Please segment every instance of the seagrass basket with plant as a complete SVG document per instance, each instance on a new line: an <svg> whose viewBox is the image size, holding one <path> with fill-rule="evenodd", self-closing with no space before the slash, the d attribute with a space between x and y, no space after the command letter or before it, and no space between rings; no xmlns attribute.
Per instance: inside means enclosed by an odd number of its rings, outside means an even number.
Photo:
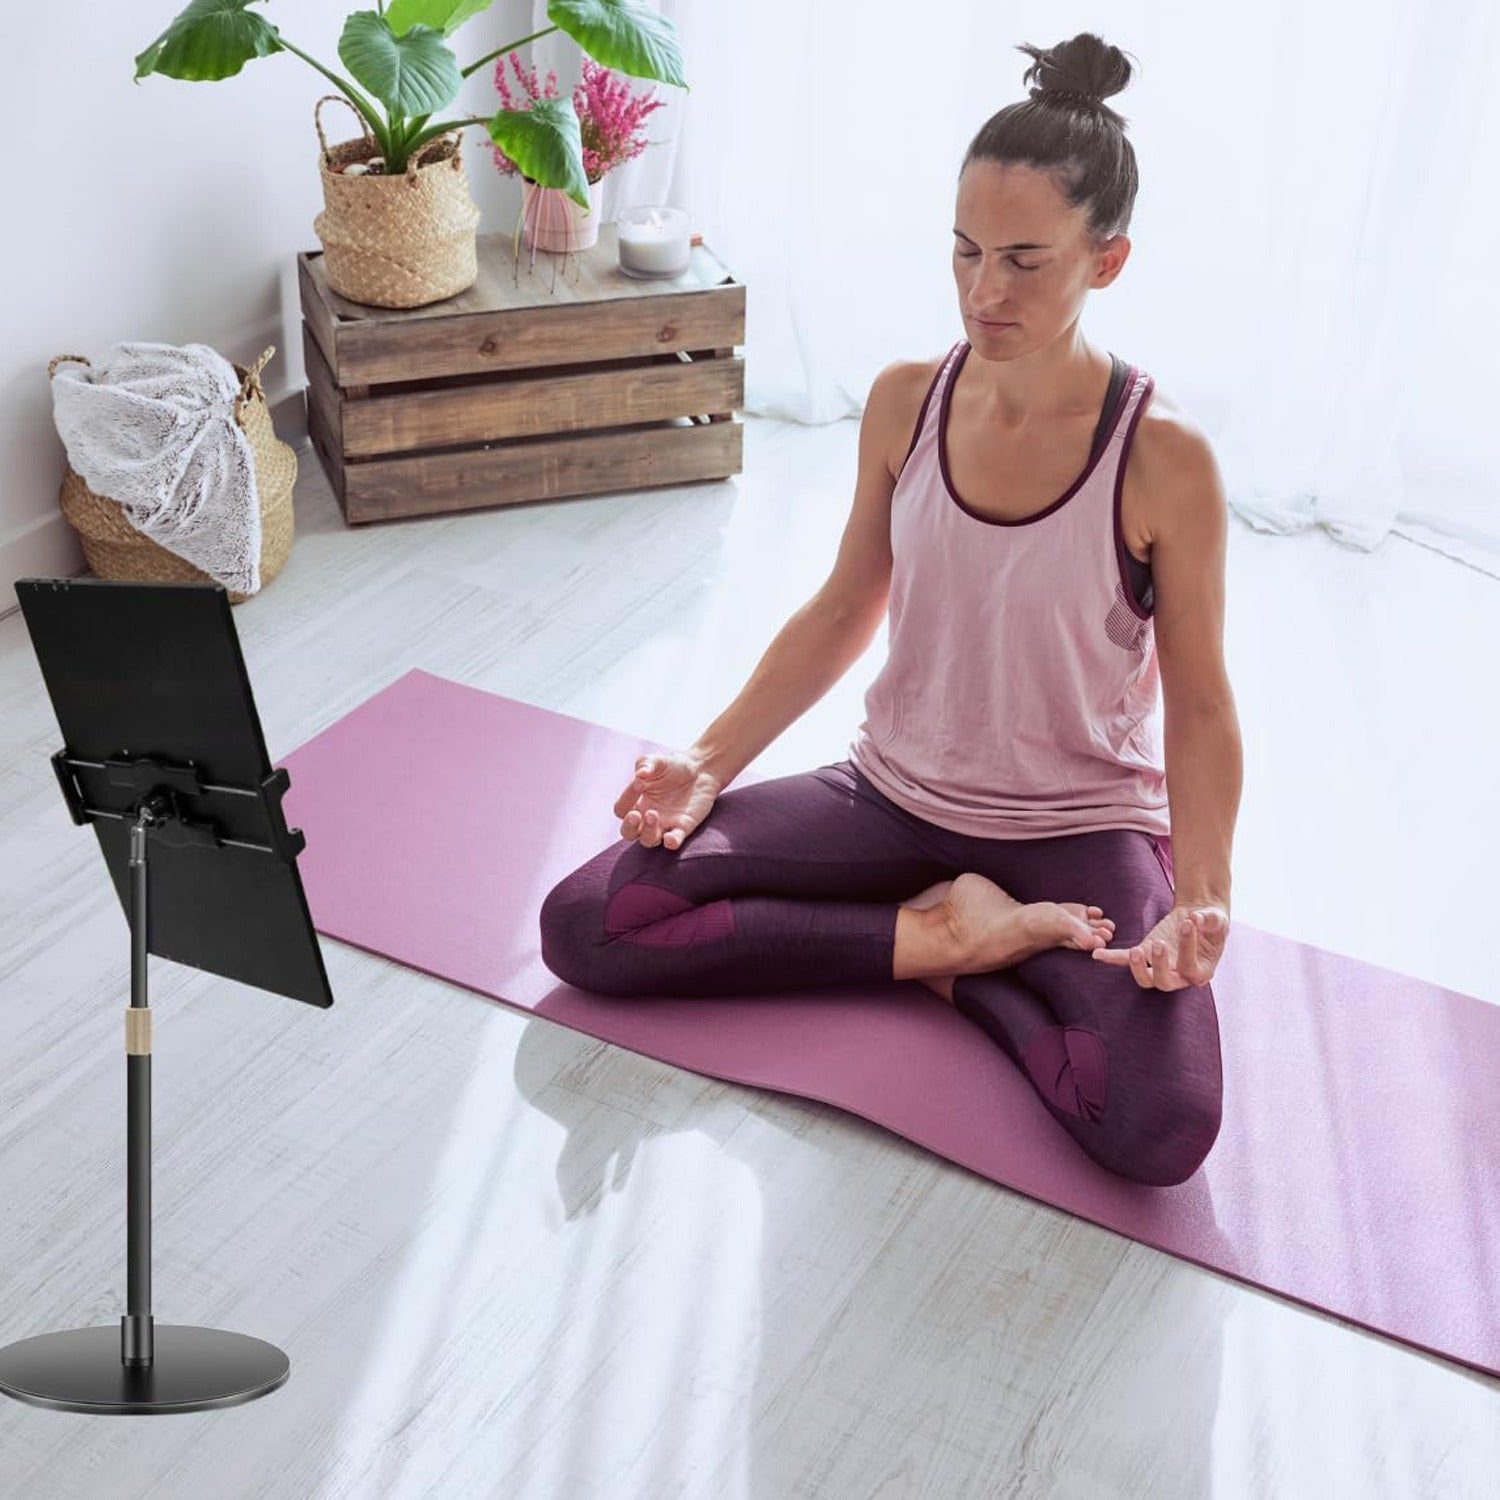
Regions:
<svg viewBox="0 0 1500 1500"><path fill-rule="evenodd" d="M215 582L213 578L132 525L119 501L95 492L68 463L60 490L59 507L78 537L90 569L100 579L158 582ZM256 493L261 522L260 580L262 588L278 574L290 553L294 536L293 490L298 468L294 449L275 435L260 375L276 351L272 345L249 367L232 362L242 386L234 404L234 421L243 431L253 455ZM58 355L48 362L49 380L59 364L67 362L91 363L84 355ZM230 604L242 603L250 594L228 590Z"/></svg>

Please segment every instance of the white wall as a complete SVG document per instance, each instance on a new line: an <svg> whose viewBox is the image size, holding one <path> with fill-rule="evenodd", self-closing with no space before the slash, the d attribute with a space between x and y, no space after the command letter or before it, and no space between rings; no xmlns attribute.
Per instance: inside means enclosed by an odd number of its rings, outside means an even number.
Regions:
<svg viewBox="0 0 1500 1500"><path fill-rule="evenodd" d="M263 376L272 406L304 387L295 256L318 245L311 225L322 204L312 106L333 85L290 52L255 60L230 80L196 84L154 75L134 84L134 58L163 31L187 0L48 0L48 4L7 8L5 53L0 65L0 140L4 140L0 297L5 309L0 371L0 614L17 607L13 581L24 576L74 576L85 568L82 553L57 504L64 454L53 424L46 363L59 352L97 356L117 341L203 342L243 365L273 342L278 352ZM369 0L270 0L261 10L294 44L342 74L336 44L346 16ZM513 230L519 210L519 182L496 172L480 126L465 133L465 162L484 232ZM533 31L530 0L497 0L489 11L466 24L452 40L461 65ZM455 111L482 115L499 107L490 64L468 79ZM354 114L330 103L322 114L330 143L357 135ZM276 413L282 436L295 437L297 402Z"/></svg>

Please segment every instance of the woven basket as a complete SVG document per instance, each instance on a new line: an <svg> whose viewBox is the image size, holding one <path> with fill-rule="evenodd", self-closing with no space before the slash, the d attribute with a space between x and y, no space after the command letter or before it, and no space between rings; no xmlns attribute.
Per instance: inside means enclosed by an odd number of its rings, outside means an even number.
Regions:
<svg viewBox="0 0 1500 1500"><path fill-rule="evenodd" d="M59 496L62 513L78 535L90 570L101 579L159 582L216 582L213 578L132 526L119 503L94 491L68 463ZM260 572L262 588L278 574L290 553L294 534L293 489L297 473L295 450L276 437L259 375L276 350L272 345L248 368L233 364L243 386L234 406L235 419L245 433L253 454L262 529ZM49 380L60 363L74 361L89 365L84 356L60 355L48 362ZM230 590L229 603L239 604L251 595Z"/></svg>
<svg viewBox="0 0 1500 1500"><path fill-rule="evenodd" d="M477 281L477 228L481 212L469 193L457 134L435 138L419 151L402 174L343 175L342 167L380 155L379 147L371 135L329 148L318 114L323 104L332 101L355 107L340 95L321 98L314 106L325 206L312 225L324 250L324 269L330 289L351 301L380 307L407 308L426 305L459 294Z"/></svg>

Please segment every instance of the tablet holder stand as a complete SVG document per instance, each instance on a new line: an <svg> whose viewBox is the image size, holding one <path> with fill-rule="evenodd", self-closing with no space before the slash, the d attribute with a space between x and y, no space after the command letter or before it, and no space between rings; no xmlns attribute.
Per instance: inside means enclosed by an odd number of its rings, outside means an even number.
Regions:
<svg viewBox="0 0 1500 1500"><path fill-rule="evenodd" d="M263 927L284 946L247 978L313 1004L332 1005L294 861L306 844L301 829L287 829L280 802L291 782L286 769L268 770L255 784L209 781L195 760L158 755L76 755L64 748L51 759L73 823L94 825L105 854L113 860L127 831L131 998L125 1016L127 1111L127 1300L121 1323L45 1333L0 1348L0 1391L34 1405L97 1413L189 1411L240 1404L277 1390L290 1376L290 1360L280 1348L259 1338L214 1328L154 1322L151 1280L151 1017L147 995L148 951L183 958L185 940L178 936L175 953L151 942L191 931L204 950L186 957L223 974L254 967L227 942L225 914L256 889L264 896ZM111 584L93 580L22 580L17 586L63 730L97 697L108 672L79 675L81 654L106 647L105 630L131 638L129 626L169 617L191 628L217 630L217 649L239 663L240 725L217 723L206 739L221 739L253 722L255 744L236 744L240 766L266 760L224 591L220 586ZM173 887L179 898L215 884L214 868L237 860L233 878L224 875L218 911L196 922L192 910L157 911L148 879L154 860L181 858L184 850L194 862ZM162 698L194 696L182 678L143 695L140 723L149 723ZM249 825L265 839L226 836L224 829ZM212 651L203 651L194 664L213 666ZM68 613L68 594L87 600ZM267 875L266 855L282 867Z"/></svg>

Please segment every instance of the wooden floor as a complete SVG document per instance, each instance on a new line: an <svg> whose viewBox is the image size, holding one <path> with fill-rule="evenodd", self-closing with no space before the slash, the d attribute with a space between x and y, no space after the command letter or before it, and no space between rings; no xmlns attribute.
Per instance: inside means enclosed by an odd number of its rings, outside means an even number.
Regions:
<svg viewBox="0 0 1500 1500"><path fill-rule="evenodd" d="M335 1007L324 1012L155 960L154 1310L158 1320L252 1332L288 1350L292 1380L273 1396L233 1409L158 1419L88 1417L0 1400L0 1497L91 1500L367 1497L371 1500L865 1500L869 1497L1208 1497L1493 1497L1500 1466L1500 1383L1256 1291L1018 1195L833 1107L697 1077L325 939ZM740 688L778 627L826 576L853 496L857 423L808 428L748 417L744 474L727 482L348 529L305 447L293 554L281 577L234 612L273 763L412 666L666 743L689 744ZM1500 583L1398 537L1370 556L1323 537L1267 537L1232 526L1228 652L1245 740L1246 787L1235 851L1234 918L1498 1001L1492 854L1500 834L1493 649L1500 636ZM128 997L128 933L91 834L69 822L47 759L61 743L22 619L0 618L0 969L0 1340L118 1320L124 1304L124 1092L120 1016ZM885 638L755 765L766 776L801 770L845 754Z"/></svg>

